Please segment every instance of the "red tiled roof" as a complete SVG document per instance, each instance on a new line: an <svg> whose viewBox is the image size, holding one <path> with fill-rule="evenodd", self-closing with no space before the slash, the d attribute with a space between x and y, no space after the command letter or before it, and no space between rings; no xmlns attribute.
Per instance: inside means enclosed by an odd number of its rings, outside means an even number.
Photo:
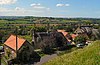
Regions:
<svg viewBox="0 0 100 65"><path fill-rule="evenodd" d="M62 32L64 36L68 35L68 32Z"/></svg>
<svg viewBox="0 0 100 65"><path fill-rule="evenodd" d="M16 50L16 36L15 35L11 35L6 41L4 44L13 49ZM18 49L23 45L26 40L25 40L21 38L17 37L18 43Z"/></svg>
<svg viewBox="0 0 100 65"><path fill-rule="evenodd" d="M60 32L65 36L69 33L64 31L66 30L58 30L56 31Z"/></svg>
<svg viewBox="0 0 100 65"><path fill-rule="evenodd" d="M65 30L56 30L59 32L65 32Z"/></svg>
<svg viewBox="0 0 100 65"><path fill-rule="evenodd" d="M74 39L79 35L75 34L73 34L71 35L73 39Z"/></svg>

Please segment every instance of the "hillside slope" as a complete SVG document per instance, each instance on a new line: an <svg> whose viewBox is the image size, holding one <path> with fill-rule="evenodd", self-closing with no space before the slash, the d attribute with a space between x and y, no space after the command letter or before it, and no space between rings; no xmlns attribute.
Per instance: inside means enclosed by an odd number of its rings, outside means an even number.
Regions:
<svg viewBox="0 0 100 65"><path fill-rule="evenodd" d="M64 56L60 56L56 58L55 58L52 60L45 64L43 65L100 65L100 41L94 41L96 42L92 42L94 43L90 45L83 49L80 49L70 53L66 54L62 55Z"/></svg>

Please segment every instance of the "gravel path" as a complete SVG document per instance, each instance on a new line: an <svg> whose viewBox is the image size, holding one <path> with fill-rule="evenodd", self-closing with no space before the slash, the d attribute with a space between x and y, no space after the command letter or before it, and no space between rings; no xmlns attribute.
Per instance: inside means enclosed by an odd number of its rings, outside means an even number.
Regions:
<svg viewBox="0 0 100 65"><path fill-rule="evenodd" d="M57 57L57 54L53 54L51 55L47 55L41 58L40 60L41 61L34 64L35 65L43 65L41 64L45 63L54 58Z"/></svg>

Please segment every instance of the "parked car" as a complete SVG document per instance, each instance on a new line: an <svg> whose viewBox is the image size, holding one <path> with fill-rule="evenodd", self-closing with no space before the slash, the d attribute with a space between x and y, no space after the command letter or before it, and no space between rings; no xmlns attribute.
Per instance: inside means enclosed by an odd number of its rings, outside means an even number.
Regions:
<svg viewBox="0 0 100 65"><path fill-rule="evenodd" d="M82 48L86 45L84 43L80 43L75 45L77 46L75 47Z"/></svg>

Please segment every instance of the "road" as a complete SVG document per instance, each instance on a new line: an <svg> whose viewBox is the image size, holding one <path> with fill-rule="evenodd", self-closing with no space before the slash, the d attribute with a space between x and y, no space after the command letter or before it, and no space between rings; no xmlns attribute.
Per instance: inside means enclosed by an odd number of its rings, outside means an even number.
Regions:
<svg viewBox="0 0 100 65"><path fill-rule="evenodd" d="M53 54L51 55L47 55L41 58L40 60L41 61L34 64L35 65L41 65L45 63L54 58L57 57L57 54Z"/></svg>

